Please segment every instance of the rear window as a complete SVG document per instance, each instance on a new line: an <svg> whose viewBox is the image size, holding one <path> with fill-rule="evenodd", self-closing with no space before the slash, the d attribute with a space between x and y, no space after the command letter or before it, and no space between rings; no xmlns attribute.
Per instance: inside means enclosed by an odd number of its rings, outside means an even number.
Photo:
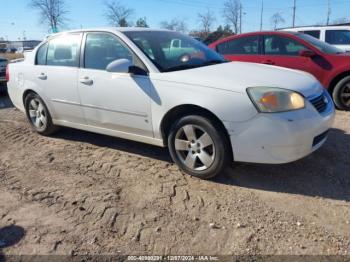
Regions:
<svg viewBox="0 0 350 262"><path fill-rule="evenodd" d="M68 35L62 36L52 39L49 43L47 54L47 60L46 64L49 65L54 66L77 67L79 66L79 55L81 39L81 34L72 34Z"/></svg>
<svg viewBox="0 0 350 262"><path fill-rule="evenodd" d="M326 33L326 42L330 44L337 45L350 45L350 30L327 30Z"/></svg>
<svg viewBox="0 0 350 262"><path fill-rule="evenodd" d="M36 65L46 65L47 51L48 43L46 43L42 45L37 52L36 61Z"/></svg>
<svg viewBox="0 0 350 262"><path fill-rule="evenodd" d="M309 35L318 39L320 39L320 30L308 30L306 31L299 31L302 33Z"/></svg>
<svg viewBox="0 0 350 262"><path fill-rule="evenodd" d="M246 37L243 37L232 40L222 43L217 46L217 50L220 54L225 55L255 55L259 53L259 37L257 36L250 36Z"/></svg>

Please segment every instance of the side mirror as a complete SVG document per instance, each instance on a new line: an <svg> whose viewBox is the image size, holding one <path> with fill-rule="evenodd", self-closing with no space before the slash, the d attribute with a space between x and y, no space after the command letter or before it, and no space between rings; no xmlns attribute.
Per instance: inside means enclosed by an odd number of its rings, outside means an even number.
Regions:
<svg viewBox="0 0 350 262"><path fill-rule="evenodd" d="M311 58L317 55L316 54L314 51L310 50L303 49L305 50L300 50L299 52L299 56Z"/></svg>
<svg viewBox="0 0 350 262"><path fill-rule="evenodd" d="M133 65L131 61L127 59L119 59L117 60L116 60L107 65L106 70L107 72L118 73L129 73L129 68Z"/></svg>
<svg viewBox="0 0 350 262"><path fill-rule="evenodd" d="M148 74L148 72L142 68L137 66L130 66L129 69L129 73L134 75L138 75L147 76Z"/></svg>

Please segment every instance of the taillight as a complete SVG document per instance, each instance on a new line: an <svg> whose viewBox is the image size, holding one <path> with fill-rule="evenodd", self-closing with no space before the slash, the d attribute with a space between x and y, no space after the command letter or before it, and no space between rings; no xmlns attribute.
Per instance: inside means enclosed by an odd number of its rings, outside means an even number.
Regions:
<svg viewBox="0 0 350 262"><path fill-rule="evenodd" d="M9 66L8 64L6 67L6 80L8 83L10 79Z"/></svg>

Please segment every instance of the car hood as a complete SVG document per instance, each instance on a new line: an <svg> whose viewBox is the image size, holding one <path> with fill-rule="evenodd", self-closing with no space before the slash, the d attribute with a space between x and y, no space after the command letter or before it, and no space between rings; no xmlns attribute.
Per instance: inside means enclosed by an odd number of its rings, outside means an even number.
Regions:
<svg viewBox="0 0 350 262"><path fill-rule="evenodd" d="M321 93L323 89L321 84L311 75L301 71L284 68L253 63L237 62L232 62L215 65L192 69L172 72L159 74L159 80L176 82L186 84L222 89L234 92L246 93L246 88L251 87L263 86L266 87L276 87L288 89L296 91L302 94L306 97L312 96L318 93Z"/></svg>

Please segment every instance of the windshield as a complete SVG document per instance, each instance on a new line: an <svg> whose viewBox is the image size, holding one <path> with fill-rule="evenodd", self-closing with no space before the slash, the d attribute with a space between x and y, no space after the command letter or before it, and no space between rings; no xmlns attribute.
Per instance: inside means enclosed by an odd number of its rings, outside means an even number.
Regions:
<svg viewBox="0 0 350 262"><path fill-rule="evenodd" d="M309 35L301 33L298 33L297 36L298 36L305 41L312 45L319 50L324 53L329 54L339 54L344 53L344 51L338 48L327 43L321 41Z"/></svg>
<svg viewBox="0 0 350 262"><path fill-rule="evenodd" d="M161 72L167 72L183 70L227 62L224 58L198 41L190 37L177 32L165 31L130 31L128 32L124 32L143 52L155 65Z"/></svg>

